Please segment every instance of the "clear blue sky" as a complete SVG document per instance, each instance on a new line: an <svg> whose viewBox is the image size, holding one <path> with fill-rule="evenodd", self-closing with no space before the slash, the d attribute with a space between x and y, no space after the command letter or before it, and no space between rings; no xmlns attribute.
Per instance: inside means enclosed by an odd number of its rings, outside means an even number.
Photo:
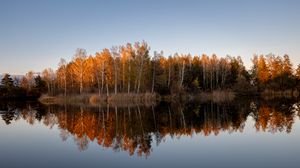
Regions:
<svg viewBox="0 0 300 168"><path fill-rule="evenodd" d="M76 48L84 48L91 54L114 45L119 45L137 41L146 40L151 47L151 53L155 50L163 50L166 55L174 53L209 54L216 53L219 57L228 54L234 56L241 55L246 66L249 67L253 54L267 54L271 52L275 54L289 54L294 65L300 64L300 1L278 0L214 0L201 1L183 0L179 1L173 0L114 0L107 1L77 0L25 0L0 0L0 73L24 74L29 70L40 71L47 67L56 68L61 57L71 61Z"/></svg>

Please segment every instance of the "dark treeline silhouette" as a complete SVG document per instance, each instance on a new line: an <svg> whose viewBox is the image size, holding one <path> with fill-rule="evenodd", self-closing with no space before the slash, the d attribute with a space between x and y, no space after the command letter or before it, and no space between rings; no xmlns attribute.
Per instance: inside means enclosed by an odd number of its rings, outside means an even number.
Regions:
<svg viewBox="0 0 300 168"><path fill-rule="evenodd" d="M220 103L208 102L180 104L181 103L164 103L156 107L152 106L147 107L143 106L130 107L102 106L97 107L79 106L59 106L55 105L51 106L46 106L36 103L27 104L13 103L0 103L0 112L3 120L8 125L19 120L25 120L30 124L41 123L50 128L57 125L61 132L60 136L64 141L71 137L78 146L79 150L86 150L90 142L95 142L104 147L111 148L115 151L127 151L131 155L135 154L149 156L151 151L153 143L160 144L166 137L179 138L182 136L191 136L194 134L201 134L204 136L217 135L222 132L243 132L247 121L249 119L254 121L254 128L258 131L267 131L272 133L281 132L291 133L294 121L300 116L300 105L298 101L285 100L283 101L266 101L248 100L231 103Z"/></svg>
<svg viewBox="0 0 300 168"><path fill-rule="evenodd" d="M46 82L38 75L39 76L34 76L32 72L31 72L26 75L26 77L23 77L21 81L16 78L14 79L8 74L4 74L4 76L1 81L0 90L0 99L25 99L36 98L40 97L42 93L46 93Z"/></svg>
<svg viewBox="0 0 300 168"><path fill-rule="evenodd" d="M241 57L219 57L214 54L210 56L204 54L200 56L198 55L193 56L189 54L176 54L168 56L164 55L163 52L155 52L150 56L150 48L146 42L138 42L133 45L129 43L123 46L112 47L111 49L105 49L92 55L88 55L85 49L77 49L73 59L68 63L62 58L56 71L49 68L45 69L41 74L42 84L46 86L46 91L48 95L70 95L86 93L90 93L109 96L121 93L132 93L136 94L145 93L155 93L163 95L187 93L211 92L217 90L228 90L243 94L254 94L273 91L289 91L293 94L296 89L299 90L300 72L300 65L294 70L288 55L278 56L271 54L267 55L253 56L252 60L253 64L250 70L246 70ZM33 72L29 72L22 80L18 82L17 87L21 88L30 94L32 90L39 82L34 82ZM4 82L1 88L9 88L11 85ZM39 93L45 91L44 86L43 89L38 89Z"/></svg>

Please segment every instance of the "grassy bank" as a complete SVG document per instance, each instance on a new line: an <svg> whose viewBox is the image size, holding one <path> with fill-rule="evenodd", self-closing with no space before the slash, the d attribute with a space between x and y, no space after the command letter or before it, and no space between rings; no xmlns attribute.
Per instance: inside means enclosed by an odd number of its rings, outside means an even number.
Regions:
<svg viewBox="0 0 300 168"><path fill-rule="evenodd" d="M177 94L160 96L160 95L150 93L136 94L131 93L129 94L125 93L113 94L109 96L104 95L92 94L70 95L66 97L62 95L54 96L50 96L44 95L39 98L39 101L44 104L61 104L82 105L89 105L93 106L100 105L105 105L109 104L113 106L124 107L130 106L143 105L148 106L153 105L160 101L171 102L176 102L199 101L204 101L202 102L208 101L219 102L232 101L235 97L235 93L231 91L214 91L212 92L203 92L196 94Z"/></svg>
<svg viewBox="0 0 300 168"><path fill-rule="evenodd" d="M147 106L154 105L159 99L156 94L148 93L139 94L129 93L131 94L125 93L120 93L118 94L113 94L108 96L104 95L92 94L70 95L66 97L62 95L54 96L52 96L44 95L39 98L39 101L44 104L61 104L82 105L90 105L94 106L99 105L104 105L109 104L113 106L120 106L118 107L127 106L145 105Z"/></svg>
<svg viewBox="0 0 300 168"><path fill-rule="evenodd" d="M193 96L193 99L197 101L201 101L203 102L210 101L218 103L216 102L224 102L233 101L235 99L236 95L233 91L214 91L212 92L203 92L199 94Z"/></svg>
<svg viewBox="0 0 300 168"><path fill-rule="evenodd" d="M297 98L299 97L299 91L297 90L288 90L280 91L270 90L266 90L262 92L261 95L262 98L268 100L280 98L284 98L288 99Z"/></svg>
<svg viewBox="0 0 300 168"><path fill-rule="evenodd" d="M207 92L202 92L194 94L187 93L179 94L167 95L161 96L161 100L168 102L178 102L195 101L199 101L204 102L209 101L218 102L233 101L236 96L236 95L233 91L227 90L222 91L218 90L219 91Z"/></svg>
<svg viewBox="0 0 300 168"><path fill-rule="evenodd" d="M82 105L87 105L94 106L103 105L103 106L108 104L114 106L123 107L140 105L143 106L148 106L155 105L158 101L173 102L181 102L196 101L205 102L210 101L218 103L221 102L228 102L232 101L241 95L237 93L230 90L223 91L219 90L218 91L208 92L202 92L195 94L184 93L180 94L164 95L158 95L154 93L144 93L140 94L130 93L131 94L125 93L112 94L108 96L104 95L92 94L70 95L66 97L62 95L54 96L50 96L44 95L39 98L39 101L44 104L59 104ZM278 99L278 98L282 99L283 98L290 99L299 97L299 91L297 90L273 91L275 90L266 90L260 93L247 95L242 94L243 97L249 97L254 95L266 100Z"/></svg>

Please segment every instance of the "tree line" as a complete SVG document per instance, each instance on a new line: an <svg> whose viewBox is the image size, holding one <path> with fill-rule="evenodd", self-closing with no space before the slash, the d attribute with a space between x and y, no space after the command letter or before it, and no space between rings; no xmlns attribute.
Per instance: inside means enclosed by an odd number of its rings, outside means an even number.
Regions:
<svg viewBox="0 0 300 168"><path fill-rule="evenodd" d="M8 74L4 74L4 75L1 81L0 90L0 98L4 99L19 98L27 98L25 99L32 98L36 98L40 97L42 93L46 93L46 83L42 78L40 75L34 76L34 73L31 71L25 75L23 78L19 79L15 77L15 78Z"/></svg>
<svg viewBox="0 0 300 168"><path fill-rule="evenodd" d="M246 69L240 56L234 57L230 56L220 57L214 54L210 56L205 54L201 55L181 54L176 53L167 57L162 51L150 55L150 47L145 41L119 46L115 46L110 49L105 49L92 55L87 55L86 49L77 49L72 60L68 62L64 59L61 59L56 70L48 68L38 75L34 75L32 71L28 72L21 80L14 82L7 82L7 78L2 79L2 88L10 88L10 84L22 89L29 93L35 91L52 95L59 95L57 94L69 95L87 93L97 93L100 95L106 95L122 93L146 93L171 94L186 93L209 92L216 90L231 90L242 93L258 93L267 90L276 90L299 89L300 73L300 64L295 70L288 55L278 56L272 54L266 55L254 55L252 59L252 66L250 70Z"/></svg>

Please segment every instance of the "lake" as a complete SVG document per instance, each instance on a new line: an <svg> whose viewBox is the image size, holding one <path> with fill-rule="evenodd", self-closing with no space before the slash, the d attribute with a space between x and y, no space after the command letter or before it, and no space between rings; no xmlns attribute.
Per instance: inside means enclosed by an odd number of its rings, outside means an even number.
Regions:
<svg viewBox="0 0 300 168"><path fill-rule="evenodd" d="M262 167L300 167L300 101L294 100L277 100L269 101L253 99L241 100L230 102L213 102L161 103L155 106L132 106L128 107L94 106L84 106L56 105L46 106L36 102L0 102L0 119L0 167L6 168L25 167L151 167Z"/></svg>

